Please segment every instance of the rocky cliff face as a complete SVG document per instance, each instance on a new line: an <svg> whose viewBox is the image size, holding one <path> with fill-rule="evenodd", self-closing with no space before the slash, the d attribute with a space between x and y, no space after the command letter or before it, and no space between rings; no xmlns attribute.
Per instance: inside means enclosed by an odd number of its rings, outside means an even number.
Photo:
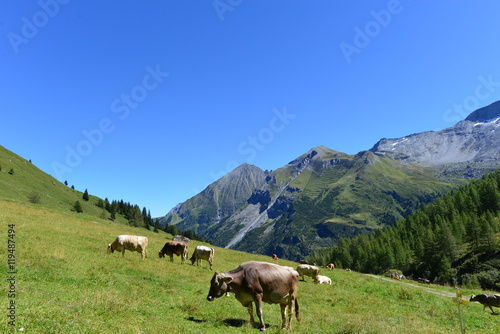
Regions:
<svg viewBox="0 0 500 334"><path fill-rule="evenodd" d="M160 219L160 224L171 223L176 224L180 230L192 230L202 236L206 236L205 231L211 226L218 223L222 219L231 214L248 200L254 189L263 183L268 174L255 166L247 164L243 164L220 179L211 184L200 193L175 207L164 217Z"/></svg>
<svg viewBox="0 0 500 334"><path fill-rule="evenodd" d="M453 176L466 178L475 177L498 168L500 160L500 101L489 106L479 109L468 116L465 120L458 123L454 126L440 131L426 132L410 135L402 138L388 139L382 139L370 150L379 155L385 155L408 164L416 164L434 168L443 176L449 175L453 169Z"/></svg>

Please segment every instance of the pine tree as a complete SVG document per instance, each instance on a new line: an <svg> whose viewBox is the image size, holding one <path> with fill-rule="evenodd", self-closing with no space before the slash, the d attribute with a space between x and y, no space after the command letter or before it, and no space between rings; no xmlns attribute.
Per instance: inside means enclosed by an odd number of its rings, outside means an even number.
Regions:
<svg viewBox="0 0 500 334"><path fill-rule="evenodd" d="M83 213L83 209L80 202L77 200L74 205L73 207L74 211L76 211L78 213Z"/></svg>
<svg viewBox="0 0 500 334"><path fill-rule="evenodd" d="M86 201L89 201L89 195L87 189L85 189L85 191L83 195L82 194L82 199Z"/></svg>
<svg viewBox="0 0 500 334"><path fill-rule="evenodd" d="M115 206L111 206L110 217L110 218L113 222L116 218L116 210Z"/></svg>
<svg viewBox="0 0 500 334"><path fill-rule="evenodd" d="M480 233L480 246L487 252L494 252L497 246L497 242L495 234L485 214L479 218L478 226Z"/></svg>
<svg viewBox="0 0 500 334"><path fill-rule="evenodd" d="M138 227L143 226L144 220L143 221L143 216L141 213L141 211L138 205L134 205L129 212L129 225Z"/></svg>

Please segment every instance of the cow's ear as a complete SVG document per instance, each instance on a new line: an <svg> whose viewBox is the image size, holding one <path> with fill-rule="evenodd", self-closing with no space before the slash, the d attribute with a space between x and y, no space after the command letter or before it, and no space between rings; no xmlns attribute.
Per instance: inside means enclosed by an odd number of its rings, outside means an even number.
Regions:
<svg viewBox="0 0 500 334"><path fill-rule="evenodd" d="M232 283L233 277L231 276L226 276L223 278L223 282L226 282L224 283L229 284L231 281Z"/></svg>

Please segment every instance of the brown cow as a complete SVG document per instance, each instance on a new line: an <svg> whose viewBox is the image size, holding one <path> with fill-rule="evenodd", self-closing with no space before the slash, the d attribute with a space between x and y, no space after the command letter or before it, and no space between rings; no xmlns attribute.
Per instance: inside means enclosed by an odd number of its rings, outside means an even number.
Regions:
<svg viewBox="0 0 500 334"><path fill-rule="evenodd" d="M278 260L278 258L277 254L272 254L272 259L274 260Z"/></svg>
<svg viewBox="0 0 500 334"><path fill-rule="evenodd" d="M147 237L142 236L128 235L121 235L116 238L112 244L108 244L108 251L107 249L108 254L117 251L122 253L122 258L124 258L125 249L132 252L137 251L135 252L141 253L142 259L143 261L147 256L147 251L146 249L148 245L148 241Z"/></svg>
<svg viewBox="0 0 500 334"><path fill-rule="evenodd" d="M476 301L480 303L484 306L482 311L484 311L487 306L491 309L492 313L492 314L496 314L492 308L492 306L496 307L500 307L500 295L496 294L482 294L478 295L472 295L470 299L470 301Z"/></svg>
<svg viewBox="0 0 500 334"><path fill-rule="evenodd" d="M333 263L329 263L331 264L327 264L329 265L327 266L330 271L334 269L335 267Z"/></svg>
<svg viewBox="0 0 500 334"><path fill-rule="evenodd" d="M173 262L173 255L181 256L181 264L183 264L187 258L188 256L188 246L189 245L184 242L170 241L169 240L159 252L159 257L164 259L165 255L166 255L170 257L170 261Z"/></svg>
<svg viewBox="0 0 500 334"><path fill-rule="evenodd" d="M215 273L211 281L210 290L206 300L211 301L222 296L228 292L234 293L236 298L242 305L246 307L250 316L250 324L254 322L252 303L255 303L256 312L260 322L260 330L265 332L265 325L262 315L262 302L273 304L279 303L281 308L282 322L282 328L291 329L291 324L293 309L295 308L297 321L301 321L299 313L299 306L297 297L298 281L299 274L292 268L264 262L251 261L243 263L237 268L225 273ZM288 306L288 324L286 327L286 310Z"/></svg>

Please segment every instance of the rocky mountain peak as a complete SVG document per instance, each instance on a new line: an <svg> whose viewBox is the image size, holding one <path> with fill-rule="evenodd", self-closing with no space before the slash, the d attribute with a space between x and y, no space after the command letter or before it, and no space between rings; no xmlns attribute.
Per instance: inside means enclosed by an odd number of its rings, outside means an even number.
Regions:
<svg viewBox="0 0 500 334"><path fill-rule="evenodd" d="M500 117L500 100L482 108L478 109L470 114L465 120L465 121L476 122L486 122Z"/></svg>

